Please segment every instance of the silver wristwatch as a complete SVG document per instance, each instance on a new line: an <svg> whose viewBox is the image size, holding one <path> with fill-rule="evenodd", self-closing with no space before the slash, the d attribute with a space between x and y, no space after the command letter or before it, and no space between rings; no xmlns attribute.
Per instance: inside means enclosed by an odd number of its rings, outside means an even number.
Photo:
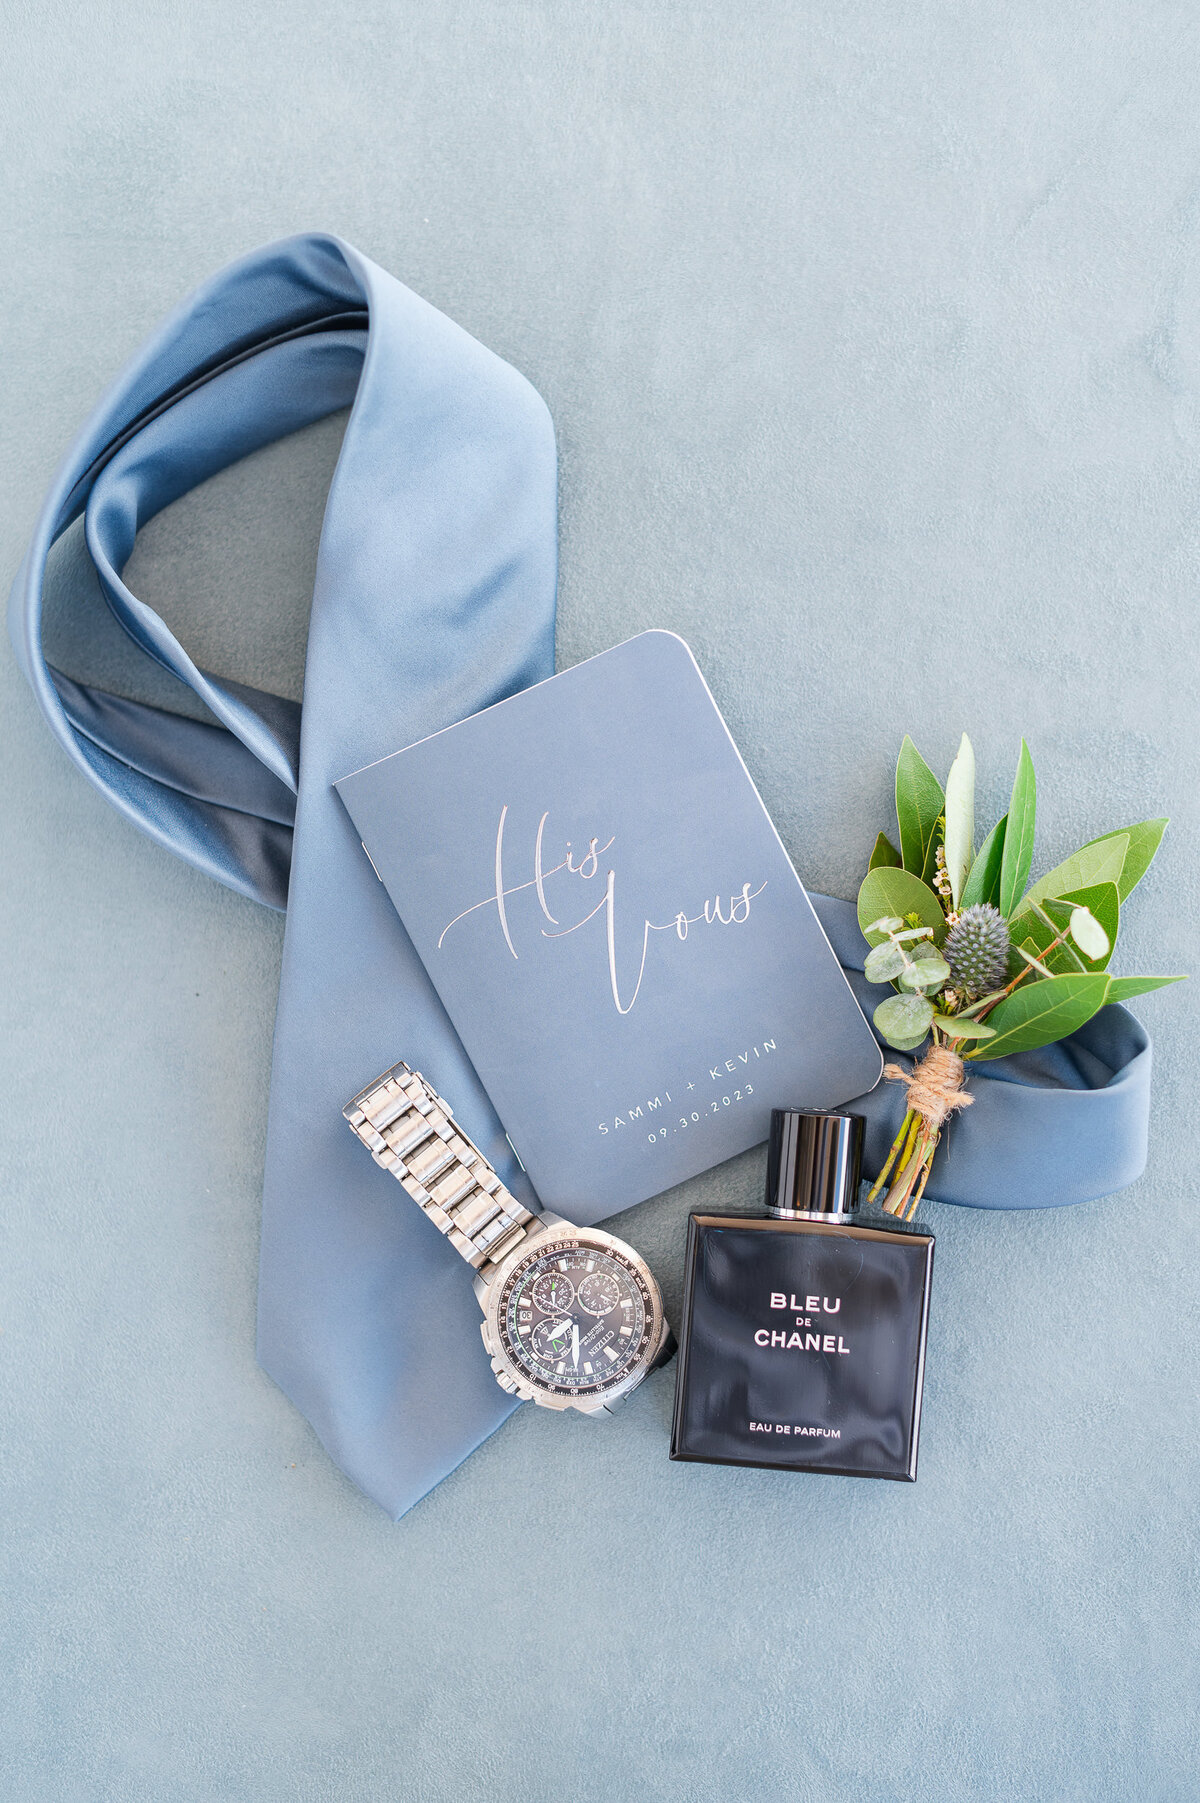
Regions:
<svg viewBox="0 0 1200 1803"><path fill-rule="evenodd" d="M656 1280L642 1258L627 1243L597 1228L580 1228L548 1212L533 1214L508 1191L491 1166L454 1120L450 1107L417 1072L401 1062L368 1085L344 1108L345 1119L379 1164L390 1172L474 1270L474 1290L485 1316L480 1332L499 1386L510 1394L549 1408L595 1414L611 1411L676 1349Z"/></svg>

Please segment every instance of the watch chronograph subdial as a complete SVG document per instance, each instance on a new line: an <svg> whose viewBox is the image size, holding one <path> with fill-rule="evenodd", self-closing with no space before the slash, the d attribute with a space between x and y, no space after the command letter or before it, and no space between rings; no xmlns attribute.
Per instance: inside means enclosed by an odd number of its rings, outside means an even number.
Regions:
<svg viewBox="0 0 1200 1803"><path fill-rule="evenodd" d="M576 1293L574 1284L568 1276L558 1270L550 1270L537 1277L531 1288L532 1300L538 1309L558 1320L569 1313L575 1301Z"/></svg>
<svg viewBox="0 0 1200 1803"><path fill-rule="evenodd" d="M573 1338L577 1331L577 1324L569 1317L559 1315L542 1321L534 1328L530 1342L535 1355L549 1363L556 1363L570 1356L572 1351Z"/></svg>
<svg viewBox="0 0 1200 1803"><path fill-rule="evenodd" d="M578 1288L577 1297L579 1305L589 1316L600 1317L607 1315L620 1306L622 1300L621 1287L614 1275L595 1271L584 1277Z"/></svg>

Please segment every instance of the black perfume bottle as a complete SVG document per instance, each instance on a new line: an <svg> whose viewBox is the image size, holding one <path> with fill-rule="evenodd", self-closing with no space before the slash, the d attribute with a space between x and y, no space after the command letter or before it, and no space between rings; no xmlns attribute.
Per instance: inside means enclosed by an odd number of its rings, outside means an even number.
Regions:
<svg viewBox="0 0 1200 1803"><path fill-rule="evenodd" d="M764 1216L694 1214L690 1217L671 1458L916 1481L918 1438L934 1239L925 1232L853 1221L859 1182L864 1121L856 1115L773 1110Z"/></svg>

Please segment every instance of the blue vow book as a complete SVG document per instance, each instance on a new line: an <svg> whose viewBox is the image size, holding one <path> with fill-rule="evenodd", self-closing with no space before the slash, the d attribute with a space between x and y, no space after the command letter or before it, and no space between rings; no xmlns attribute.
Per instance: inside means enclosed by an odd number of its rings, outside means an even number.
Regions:
<svg viewBox="0 0 1200 1803"><path fill-rule="evenodd" d="M772 1106L830 1109L873 1087L882 1072L881 1054L691 653L674 633L649 631L339 781L337 789L542 1202L584 1223L626 1208L766 1139ZM421 1048L397 1043L396 1055L420 1065Z"/></svg>

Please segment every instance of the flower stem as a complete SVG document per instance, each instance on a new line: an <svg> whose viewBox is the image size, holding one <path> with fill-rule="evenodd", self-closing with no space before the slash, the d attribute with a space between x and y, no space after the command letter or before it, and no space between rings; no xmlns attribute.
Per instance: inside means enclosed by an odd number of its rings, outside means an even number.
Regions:
<svg viewBox="0 0 1200 1803"><path fill-rule="evenodd" d="M896 1183L904 1175L908 1168L922 1123L920 1116L914 1109L911 1113L911 1123L903 1147L896 1176Z"/></svg>
<svg viewBox="0 0 1200 1803"><path fill-rule="evenodd" d="M905 1221L911 1221L914 1217L924 1193L932 1167L933 1159L940 1136L940 1132L934 1134L930 1142L924 1168L905 1216Z"/></svg>
<svg viewBox="0 0 1200 1803"><path fill-rule="evenodd" d="M924 1150L923 1132L927 1126L922 1117L914 1111L912 1125L906 1140L898 1172L883 1205L884 1210L894 1215L901 1214L919 1170Z"/></svg>
<svg viewBox="0 0 1200 1803"><path fill-rule="evenodd" d="M1043 960L1052 951L1061 946L1073 963L1078 972L1085 974L1087 967L1069 942L1070 924L1060 930L1056 924L1037 902L1031 904L1032 909L1055 936L1053 942L1042 954Z"/></svg>
<svg viewBox="0 0 1200 1803"><path fill-rule="evenodd" d="M870 1191L867 1200L872 1203L883 1188L898 1154L909 1132L913 1117L913 1111L909 1110L905 1114L899 1130L892 1144L885 1164Z"/></svg>

